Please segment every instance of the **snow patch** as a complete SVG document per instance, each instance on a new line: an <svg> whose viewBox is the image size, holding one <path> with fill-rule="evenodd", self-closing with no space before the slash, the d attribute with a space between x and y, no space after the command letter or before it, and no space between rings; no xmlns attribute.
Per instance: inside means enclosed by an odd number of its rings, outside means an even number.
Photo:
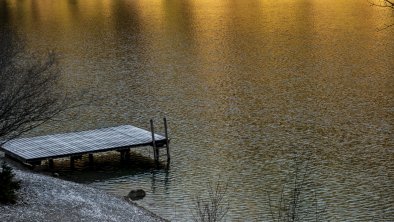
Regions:
<svg viewBox="0 0 394 222"><path fill-rule="evenodd" d="M21 188L18 193L19 199L16 205L0 205L0 221L115 221L165 221L144 209L130 203L119 197L108 194L103 191L99 190L79 184L54 178L22 171L18 170L14 170L17 179L21 180Z"/></svg>

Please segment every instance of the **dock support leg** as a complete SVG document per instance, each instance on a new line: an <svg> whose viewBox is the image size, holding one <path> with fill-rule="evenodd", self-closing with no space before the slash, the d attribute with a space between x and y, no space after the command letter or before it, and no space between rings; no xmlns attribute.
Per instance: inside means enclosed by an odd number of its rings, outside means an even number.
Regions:
<svg viewBox="0 0 394 222"><path fill-rule="evenodd" d="M151 118L150 122L152 137L152 143L154 156L154 160L157 165L159 162L159 151L157 147L156 146L155 135L153 121Z"/></svg>
<svg viewBox="0 0 394 222"><path fill-rule="evenodd" d="M119 151L120 155L120 162L123 163L124 161L124 151L122 150Z"/></svg>
<svg viewBox="0 0 394 222"><path fill-rule="evenodd" d="M130 149L124 149L126 150L122 150L118 151L120 152L120 159L122 163L127 161L130 160Z"/></svg>
<svg viewBox="0 0 394 222"><path fill-rule="evenodd" d="M40 166L41 165L41 161L32 161L34 162L29 162L33 168L32 169L36 166Z"/></svg>
<svg viewBox="0 0 394 222"><path fill-rule="evenodd" d="M170 162L170 151L169 146L168 131L167 122L166 117L163 118L164 122L165 134L166 142L166 146L167 158L167 162Z"/></svg>
<svg viewBox="0 0 394 222"><path fill-rule="evenodd" d="M91 168L94 164L94 159L93 154L88 154L89 164L89 165Z"/></svg>
<svg viewBox="0 0 394 222"><path fill-rule="evenodd" d="M48 161L48 165L49 169L53 169L54 165L54 160L53 159L49 159Z"/></svg>
<svg viewBox="0 0 394 222"><path fill-rule="evenodd" d="M130 149L126 149L125 152L125 160L128 161L130 160Z"/></svg>
<svg viewBox="0 0 394 222"><path fill-rule="evenodd" d="M75 159L73 156L70 156L70 169L74 169L74 165Z"/></svg>

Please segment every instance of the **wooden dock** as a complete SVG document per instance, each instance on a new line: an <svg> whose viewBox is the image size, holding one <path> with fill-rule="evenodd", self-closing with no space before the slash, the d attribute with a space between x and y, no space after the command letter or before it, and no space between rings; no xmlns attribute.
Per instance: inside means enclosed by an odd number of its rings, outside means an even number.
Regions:
<svg viewBox="0 0 394 222"><path fill-rule="evenodd" d="M169 146L169 142L167 130L167 123L164 117L165 135L159 135L154 132L153 120L150 121L151 125L151 131L149 131L129 125L124 125L113 127L84 131L25 138L15 139L7 142L0 147L7 155L25 163L33 165L40 165L42 160L49 160L49 165L53 165L53 159L59 158L70 157L70 164L73 168L74 160L79 158L85 154L89 154L89 161L93 163L93 154L96 153L116 150L121 153L121 159L127 159L129 156L130 148L145 146L152 146L154 155L155 162L159 163L159 149L166 148L167 161L170 161Z"/></svg>

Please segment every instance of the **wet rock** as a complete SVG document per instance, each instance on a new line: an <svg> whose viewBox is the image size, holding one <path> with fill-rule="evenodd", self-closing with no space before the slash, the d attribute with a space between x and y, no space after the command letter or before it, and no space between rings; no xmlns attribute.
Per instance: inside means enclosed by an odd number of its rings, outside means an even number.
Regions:
<svg viewBox="0 0 394 222"><path fill-rule="evenodd" d="M128 197L132 200L139 200L144 198L146 194L144 190L140 189L136 189L138 190L131 190L128 195Z"/></svg>

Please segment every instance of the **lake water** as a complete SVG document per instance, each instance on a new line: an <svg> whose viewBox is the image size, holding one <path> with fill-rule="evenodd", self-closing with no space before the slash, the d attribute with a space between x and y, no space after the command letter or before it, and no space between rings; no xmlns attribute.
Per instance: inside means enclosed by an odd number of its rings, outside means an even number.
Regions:
<svg viewBox="0 0 394 222"><path fill-rule="evenodd" d="M282 188L292 187L295 168L306 173L301 205L314 213L316 202L321 216L330 221L394 221L394 143L393 134L394 112L394 28L377 31L394 21L393 13L386 9L370 7L367 1L359 0L168 0L1 0L0 5L0 25L9 27L20 34L28 50L42 52L53 50L59 53L64 86L71 91L81 92L81 101L91 101L88 105L64 113L60 119L38 129L35 134L73 131L125 124L131 124L148 129L150 118L155 118L159 129L163 115L169 119L172 161L168 170L138 170L112 166L96 172L88 171L64 172L65 177L123 196L136 187L144 189L148 194L139 204L164 217L176 221L190 220L195 196L207 193L206 188L209 181L221 181L228 184L226 200L230 208L227 219L231 221L272 221L269 205L275 212ZM102 162L117 162L118 156L108 155ZM138 151L146 157L151 150L143 148Z"/></svg>

